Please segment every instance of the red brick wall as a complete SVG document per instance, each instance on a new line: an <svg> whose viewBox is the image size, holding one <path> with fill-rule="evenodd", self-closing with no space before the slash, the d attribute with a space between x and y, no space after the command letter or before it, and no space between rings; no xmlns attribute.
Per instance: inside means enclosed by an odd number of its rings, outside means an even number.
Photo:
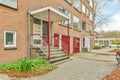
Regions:
<svg viewBox="0 0 120 80"><path fill-rule="evenodd" d="M81 18L87 22L91 25L92 25L94 24L90 22L87 18L82 16L84 14L82 14L74 9L73 7L64 0L18 0L18 10L16 10L0 5L0 64L9 63L7 62L12 62L21 58L26 57L27 57L27 40L28 34L27 36L28 29L27 14L28 10L32 10L47 6L52 6L54 8L58 9L58 6L59 4L67 9L72 12L72 14L78 15ZM4 47L4 30L9 30L16 31L17 37L17 49L11 50L5 50ZM67 35L67 28L59 25L58 24L54 24L54 33L58 33L60 34ZM83 34L86 35L90 35L86 32L82 32L76 31L72 29L70 29L70 34L71 36L75 36L79 37L83 35Z"/></svg>

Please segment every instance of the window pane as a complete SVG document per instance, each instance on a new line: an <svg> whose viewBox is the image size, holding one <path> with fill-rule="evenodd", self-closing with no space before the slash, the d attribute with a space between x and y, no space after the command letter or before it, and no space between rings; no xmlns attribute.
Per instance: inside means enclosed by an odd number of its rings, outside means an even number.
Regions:
<svg viewBox="0 0 120 80"><path fill-rule="evenodd" d="M0 4L2 4L13 8L17 9L17 0L0 0Z"/></svg>
<svg viewBox="0 0 120 80"><path fill-rule="evenodd" d="M90 0L90 5L93 9L93 0Z"/></svg>
<svg viewBox="0 0 120 80"><path fill-rule="evenodd" d="M80 0L74 0L73 5L76 9L80 11Z"/></svg>
<svg viewBox="0 0 120 80"><path fill-rule="evenodd" d="M72 0L65 0L71 4L72 2Z"/></svg>
<svg viewBox="0 0 120 80"><path fill-rule="evenodd" d="M40 25L41 25L41 20L36 18L34 18L34 23Z"/></svg>
<svg viewBox="0 0 120 80"><path fill-rule="evenodd" d="M85 10L86 8L84 4L82 4L82 12L86 13L85 12Z"/></svg>
<svg viewBox="0 0 120 80"><path fill-rule="evenodd" d="M73 17L73 25L74 29L80 30L80 19L78 17L74 16Z"/></svg>
<svg viewBox="0 0 120 80"><path fill-rule="evenodd" d="M82 30L85 31L86 29L86 22L83 21L82 24Z"/></svg>
<svg viewBox="0 0 120 80"><path fill-rule="evenodd" d="M39 40L35 39L34 42L34 44L36 44L40 45L41 44L41 40Z"/></svg>
<svg viewBox="0 0 120 80"><path fill-rule="evenodd" d="M93 16L91 12L89 13L90 15L89 19L92 21L93 21Z"/></svg>
<svg viewBox="0 0 120 80"><path fill-rule="evenodd" d="M13 33L6 33L6 45L13 45Z"/></svg>
<svg viewBox="0 0 120 80"><path fill-rule="evenodd" d="M60 6L59 7L59 11L64 14L70 18L69 23L70 25L71 23L71 13L67 10ZM68 26L68 20L64 20L59 23L65 26Z"/></svg>

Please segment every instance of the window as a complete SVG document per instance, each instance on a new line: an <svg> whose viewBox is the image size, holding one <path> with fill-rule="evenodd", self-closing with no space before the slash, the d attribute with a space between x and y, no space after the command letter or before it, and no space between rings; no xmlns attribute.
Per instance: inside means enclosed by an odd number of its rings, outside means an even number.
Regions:
<svg viewBox="0 0 120 80"><path fill-rule="evenodd" d="M90 0L89 3L92 8L93 8L93 0Z"/></svg>
<svg viewBox="0 0 120 80"><path fill-rule="evenodd" d="M71 23L71 13L67 10L60 6L59 7L59 12L63 13L64 14L70 18L69 23L70 25ZM61 25L68 26L68 20L64 20L60 22Z"/></svg>
<svg viewBox="0 0 120 80"><path fill-rule="evenodd" d="M34 18L34 23L40 25L41 25L41 20L37 18Z"/></svg>
<svg viewBox="0 0 120 80"><path fill-rule="evenodd" d="M89 27L90 31L94 31L92 29L92 26L89 26L90 28Z"/></svg>
<svg viewBox="0 0 120 80"><path fill-rule="evenodd" d="M16 46L16 32L12 31L10 31L6 30L5 32L4 30L4 47L7 48L15 48Z"/></svg>
<svg viewBox="0 0 120 80"><path fill-rule="evenodd" d="M92 21L93 21L93 16L91 12L89 13L90 15L89 19Z"/></svg>
<svg viewBox="0 0 120 80"><path fill-rule="evenodd" d="M89 33L90 29L90 25L86 24L86 31L88 31Z"/></svg>
<svg viewBox="0 0 120 80"><path fill-rule="evenodd" d="M82 30L85 31L86 29L86 22L82 21Z"/></svg>
<svg viewBox="0 0 120 80"><path fill-rule="evenodd" d="M86 14L89 18L89 11L86 7Z"/></svg>
<svg viewBox="0 0 120 80"><path fill-rule="evenodd" d="M79 30L80 30L81 26L81 22L79 18L75 16L73 16L73 25L74 29Z"/></svg>
<svg viewBox="0 0 120 80"><path fill-rule="evenodd" d="M93 34L93 31L92 26L89 26L90 35L91 34Z"/></svg>
<svg viewBox="0 0 120 80"><path fill-rule="evenodd" d="M73 5L78 11L81 11L81 4L80 0L74 0Z"/></svg>
<svg viewBox="0 0 120 80"><path fill-rule="evenodd" d="M83 40L83 46L82 44L83 48L85 48L85 41L86 41L84 37Z"/></svg>
<svg viewBox="0 0 120 80"><path fill-rule="evenodd" d="M72 4L72 0L66 0L68 3Z"/></svg>
<svg viewBox="0 0 120 80"><path fill-rule="evenodd" d="M33 29L33 34L42 34L42 29L41 24L41 20L37 18L34 18L34 22Z"/></svg>
<svg viewBox="0 0 120 80"><path fill-rule="evenodd" d="M88 2L90 1L88 0L87 0Z"/></svg>
<svg viewBox="0 0 120 80"><path fill-rule="evenodd" d="M17 1L18 0L0 0L0 4L2 4L9 7L16 9L17 9L17 4L18 6Z"/></svg>
<svg viewBox="0 0 120 80"><path fill-rule="evenodd" d="M82 12L85 13L86 13L86 8L84 4L82 4Z"/></svg>

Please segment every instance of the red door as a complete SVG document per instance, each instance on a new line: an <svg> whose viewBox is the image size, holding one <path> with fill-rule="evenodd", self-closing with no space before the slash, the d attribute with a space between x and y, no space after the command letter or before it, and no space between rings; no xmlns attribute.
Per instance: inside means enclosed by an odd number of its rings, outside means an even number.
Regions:
<svg viewBox="0 0 120 80"><path fill-rule="evenodd" d="M70 37L68 36L62 36L62 50L66 53L68 54L70 50Z"/></svg>
<svg viewBox="0 0 120 80"><path fill-rule="evenodd" d="M54 45L55 47L59 47L59 34L54 34Z"/></svg>
<svg viewBox="0 0 120 80"><path fill-rule="evenodd" d="M81 52L80 51L80 38L73 38L73 53Z"/></svg>

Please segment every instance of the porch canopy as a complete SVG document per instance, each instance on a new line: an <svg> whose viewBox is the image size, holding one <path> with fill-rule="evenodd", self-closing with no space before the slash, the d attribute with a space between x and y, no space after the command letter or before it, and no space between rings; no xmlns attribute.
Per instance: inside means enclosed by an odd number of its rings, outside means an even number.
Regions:
<svg viewBox="0 0 120 80"><path fill-rule="evenodd" d="M69 19L69 17L60 12L53 8L49 6L50 7L46 7L35 10L34 10L29 13L35 17L40 18L42 20L48 21L48 11L50 11L50 22L56 22Z"/></svg>

